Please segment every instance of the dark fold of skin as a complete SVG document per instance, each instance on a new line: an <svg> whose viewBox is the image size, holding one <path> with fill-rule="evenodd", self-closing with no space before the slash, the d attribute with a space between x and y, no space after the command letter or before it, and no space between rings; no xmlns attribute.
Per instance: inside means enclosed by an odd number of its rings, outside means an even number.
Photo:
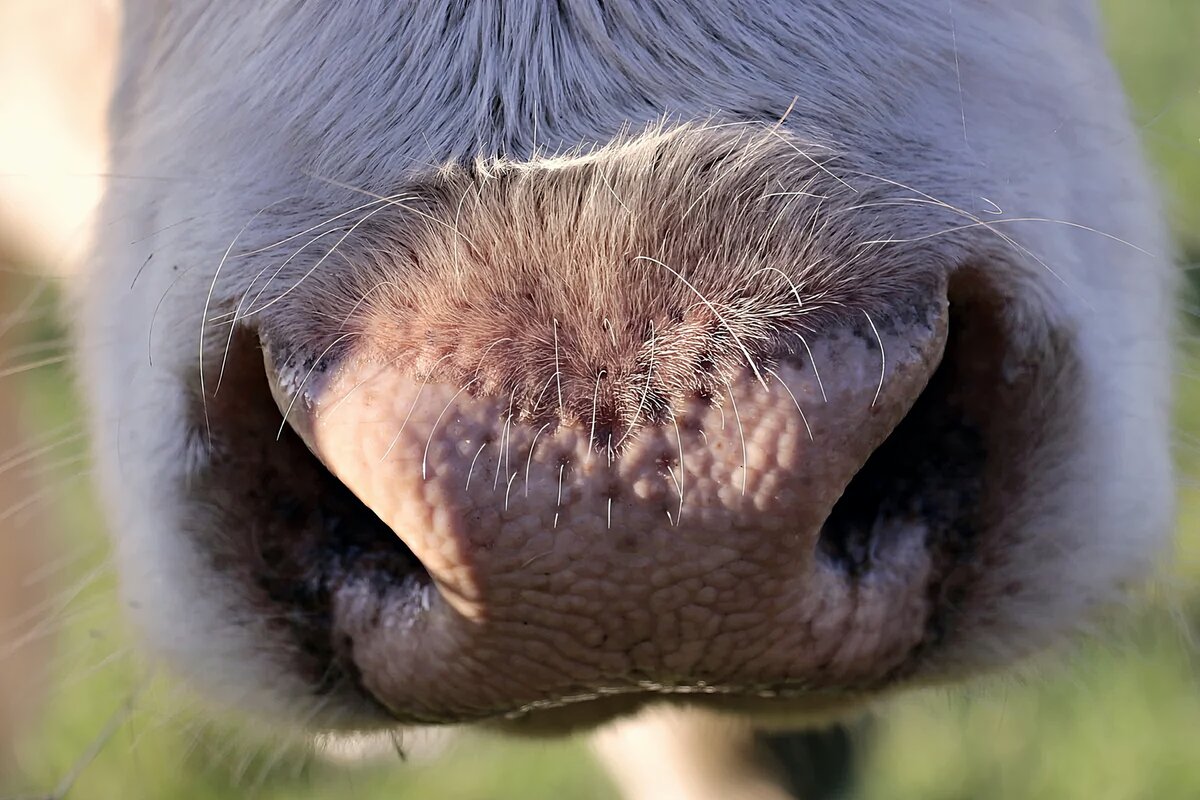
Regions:
<svg viewBox="0 0 1200 800"><path fill-rule="evenodd" d="M786 732L761 732L756 736L758 746L766 758L773 761L784 788L801 800L833 800L850 797L857 784L856 776L860 768L864 749L868 748L872 726L868 717L859 720L818 729Z"/></svg>

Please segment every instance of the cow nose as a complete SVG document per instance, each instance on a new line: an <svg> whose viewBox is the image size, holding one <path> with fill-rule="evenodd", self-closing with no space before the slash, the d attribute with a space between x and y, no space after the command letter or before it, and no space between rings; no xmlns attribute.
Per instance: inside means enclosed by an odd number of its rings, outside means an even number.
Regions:
<svg viewBox="0 0 1200 800"><path fill-rule="evenodd" d="M322 472L310 482L330 499L309 498L325 527L291 548L295 582L324 609L336 657L369 693L404 719L451 721L498 716L604 696L684 693L754 695L873 684L899 669L927 635L933 588L952 561L937 549L938 533L965 514L976 475L970 425L941 437L947 448L923 447L924 426L897 437L947 348L950 266L916 246L885 251L868 242L878 212L895 206L854 191L779 135L695 128L637 140L594 156L525 165L453 166L418 180L308 266L253 318L274 403ZM939 389L932 402L958 402ZM934 421L959 418L934 408Z"/></svg>
<svg viewBox="0 0 1200 800"><path fill-rule="evenodd" d="M626 682L772 685L830 655L803 640L815 604L831 604L851 589L816 550L822 525L851 479L912 406L940 359L946 336L946 293L937 291L895 298L895 305L846 311L840 324L795 340L792 348L749 358L722 386L670 397L653 370L676 371L671 351L651 357L651 340L643 341L644 364L609 362L611 371L633 375L624 390L599 371L590 377L566 373L561 364L576 360L567 343L588 338L558 324L557 363L548 352L544 371L522 378L526 393L488 394L479 376L448 383L432 363L423 371L399 366L378 358L347 354L325 364L283 359L268 345L266 367L277 405L314 455L400 538L422 564L432 582L423 611L402 637L359 631L354 656L374 694L412 706L436 697L476 713L537 702L545 696L620 686ZM855 630L862 648L906 649L912 642L895 643L886 628L896 614L918 614L919 596L912 596L913 609L889 608ZM747 667L743 653L762 653Z"/></svg>

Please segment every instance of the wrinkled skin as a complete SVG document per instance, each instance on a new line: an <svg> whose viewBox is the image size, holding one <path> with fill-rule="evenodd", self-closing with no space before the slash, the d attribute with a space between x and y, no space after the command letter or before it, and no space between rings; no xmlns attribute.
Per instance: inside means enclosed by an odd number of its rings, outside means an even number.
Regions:
<svg viewBox="0 0 1200 800"><path fill-rule="evenodd" d="M941 1L764 3L734 11L686 3L512 3L466 7L214 3L190 8L144 0L127 4L119 82L111 114L113 173L167 176L110 187L80 329L92 426L129 604L153 648L214 698L288 725L328 730L482 721L510 730L556 734L667 705L784 726L851 710L881 692L998 669L1068 637L1144 574L1169 526L1167 441L1169 259L1123 104L1087 3Z"/></svg>

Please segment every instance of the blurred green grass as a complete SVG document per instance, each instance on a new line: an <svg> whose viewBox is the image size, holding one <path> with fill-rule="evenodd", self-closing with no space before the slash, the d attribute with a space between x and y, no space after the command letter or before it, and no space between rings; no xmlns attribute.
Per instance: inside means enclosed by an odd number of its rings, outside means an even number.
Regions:
<svg viewBox="0 0 1200 800"><path fill-rule="evenodd" d="M1109 33L1109 47L1129 94L1134 116L1140 127L1146 150L1157 168L1172 224L1190 263L1200 262L1200 2L1193 0L1101 0Z"/></svg>
<svg viewBox="0 0 1200 800"><path fill-rule="evenodd" d="M1187 330L1179 366L1178 459L1181 470L1179 534L1175 555L1160 585L1149 591L1118 630L1025 677L996 680L961 691L929 691L888 703L865 757L859 795L870 800L985 800L989 798L1154 798L1200 798L1200 644L1189 638L1200 634L1200 351ZM60 483L68 487L54 504L60 527L72 534L64 549L77 556L53 576L63 587L84 584L65 611L47 713L22 748L18 785L0 790L43 794L67 774L111 721L123 722L79 777L69 797L90 800L145 798L180 800L253 797L265 800L422 798L485 799L612 798L614 790L589 759L582 741L521 743L472 734L457 738L434 763L418 757L401 766L394 754L351 769L307 756L303 747L248 738L223 723L211 721L160 680L140 693L129 720L114 718L145 679L118 617L113 576L101 568L107 556L97 508L68 452L58 451ZM1113 50L1167 197L1173 223L1189 262L1200 262L1200 0L1105 0ZM27 412L40 430L51 430L78 416L64 374L47 369L28 376Z"/></svg>

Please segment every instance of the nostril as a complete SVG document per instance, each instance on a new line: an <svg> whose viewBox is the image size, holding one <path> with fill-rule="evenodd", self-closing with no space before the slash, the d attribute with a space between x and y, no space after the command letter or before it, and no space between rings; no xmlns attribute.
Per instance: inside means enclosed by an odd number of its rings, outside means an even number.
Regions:
<svg viewBox="0 0 1200 800"><path fill-rule="evenodd" d="M212 465L194 476L188 490L200 497L220 498L209 505L214 534L202 543L223 574L240 576L255 592L245 599L277 631L286 632L295 646L295 667L318 694L353 686L357 672L350 650L344 647L337 632L335 602L340 593L358 591L384 602L398 592L408 593L429 583L431 578L405 543L316 459L290 427L280 427L280 410L272 398L257 337L241 329L232 336L220 389L204 399ZM310 360L306 372L318 374Z"/></svg>
<svg viewBox="0 0 1200 800"><path fill-rule="evenodd" d="M929 609L921 648L933 645L960 623L964 593L988 560L1001 561L1007 556L989 551L1000 519L1020 513L1018 505L1000 500L1022 483L1027 454L1035 449L1036 424L1026 406L1038 393L1030 390L1033 373L1022 374L1009 365L1010 336L1001 323L1005 299L973 270L965 269L951 281L948 334L944 357L912 408L854 476L822 525L817 550L820 558L856 585L891 567L905 547L917 541L931 564L925 592Z"/></svg>
<svg viewBox="0 0 1200 800"><path fill-rule="evenodd" d="M898 540L918 530L929 550L950 546L966 546L978 526L977 514L982 497L987 451L981 426L958 401L955 393L961 390L952 355L944 360L908 414L869 458L847 486L822 527L818 542L818 553L854 578L870 573L877 562L887 563ZM955 318L960 316L952 310L947 352L952 354L957 350Z"/></svg>

